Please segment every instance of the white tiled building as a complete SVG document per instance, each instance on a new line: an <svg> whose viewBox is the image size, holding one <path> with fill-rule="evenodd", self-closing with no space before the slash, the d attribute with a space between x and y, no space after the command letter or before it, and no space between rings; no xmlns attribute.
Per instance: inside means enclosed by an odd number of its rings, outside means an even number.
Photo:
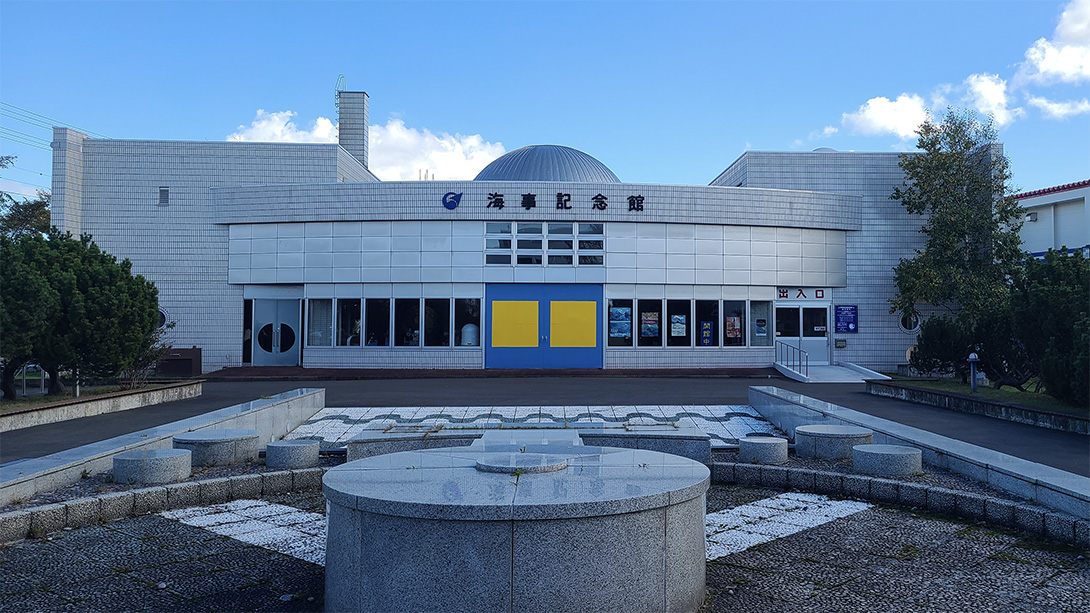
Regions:
<svg viewBox="0 0 1090 613"><path fill-rule="evenodd" d="M201 346L205 371L241 364L276 364L324 367L507 368L511 367L634 368L768 366L774 362L776 342L805 350L811 364L851 362L875 369L894 369L916 338L889 309L895 263L919 245L918 222L888 197L903 180L896 153L804 152L746 152L707 187L622 182L591 156L562 146L535 146L509 152L471 181L379 182L367 169L367 96L362 92L340 92L340 144L305 144L100 140L66 128L54 129L53 222L63 230L90 234L106 251L132 260L135 271L154 281L176 346Z"/></svg>
<svg viewBox="0 0 1090 613"><path fill-rule="evenodd" d="M1068 184L1021 193L1016 196L1026 215L1022 229L1023 249L1036 257L1042 256L1050 249L1066 249L1081 251L1090 257L1090 210L1087 205L1090 198L1090 179Z"/></svg>

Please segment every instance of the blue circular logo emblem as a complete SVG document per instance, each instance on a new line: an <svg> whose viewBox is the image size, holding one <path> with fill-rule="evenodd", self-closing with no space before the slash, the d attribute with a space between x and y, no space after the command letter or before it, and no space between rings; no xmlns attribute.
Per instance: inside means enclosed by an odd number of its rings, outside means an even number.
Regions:
<svg viewBox="0 0 1090 613"><path fill-rule="evenodd" d="M461 193L448 192L443 196L442 203L445 208L449 210L454 210L459 204L463 194Z"/></svg>

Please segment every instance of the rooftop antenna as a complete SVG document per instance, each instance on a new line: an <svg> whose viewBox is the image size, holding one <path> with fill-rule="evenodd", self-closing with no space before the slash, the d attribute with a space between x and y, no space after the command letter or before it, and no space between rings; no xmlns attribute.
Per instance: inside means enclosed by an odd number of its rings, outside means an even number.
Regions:
<svg viewBox="0 0 1090 613"><path fill-rule="evenodd" d="M343 73L338 76L335 86L335 108L339 113L339 94L346 90L346 80Z"/></svg>

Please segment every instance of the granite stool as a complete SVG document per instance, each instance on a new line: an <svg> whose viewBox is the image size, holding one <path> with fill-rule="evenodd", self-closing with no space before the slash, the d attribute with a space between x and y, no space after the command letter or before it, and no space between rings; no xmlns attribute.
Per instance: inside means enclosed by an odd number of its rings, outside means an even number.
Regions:
<svg viewBox="0 0 1090 613"><path fill-rule="evenodd" d="M132 484L160 484L184 481L191 476L191 451L184 449L152 449L131 451L118 454L113 458L113 478L115 483Z"/></svg>
<svg viewBox="0 0 1090 613"><path fill-rule="evenodd" d="M795 445L796 456L800 458L815 458L835 460L846 459L851 459L853 455L852 448L857 445L873 444L873 431L866 428L838 425L819 425L798 426L795 431Z"/></svg>
<svg viewBox="0 0 1090 613"><path fill-rule="evenodd" d="M853 447L853 467L858 472L872 475L885 476L904 476L922 472L922 453L920 449L906 446L878 444L864 444Z"/></svg>
<svg viewBox="0 0 1090 613"><path fill-rule="evenodd" d="M738 439L740 456L740 461L744 463L767 464L782 464L788 460L788 442L785 438L762 436L752 436Z"/></svg>
<svg viewBox="0 0 1090 613"><path fill-rule="evenodd" d="M259 433L255 430L243 429L210 429L183 433L173 436L173 445L175 449L189 449L192 453L192 465L197 466L217 466L251 462L256 460L258 456Z"/></svg>
<svg viewBox="0 0 1090 613"><path fill-rule="evenodd" d="M297 469L314 467L318 465L320 444L318 440L304 439L274 441L266 445L266 467L280 469Z"/></svg>

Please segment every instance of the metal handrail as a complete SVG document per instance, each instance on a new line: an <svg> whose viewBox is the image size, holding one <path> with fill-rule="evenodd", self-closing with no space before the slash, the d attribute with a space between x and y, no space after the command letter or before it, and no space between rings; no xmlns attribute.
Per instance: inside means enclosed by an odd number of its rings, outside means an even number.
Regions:
<svg viewBox="0 0 1090 613"><path fill-rule="evenodd" d="M782 341L776 341L776 362L790 369L800 373L805 377L808 377L808 353L800 348L793 346Z"/></svg>

